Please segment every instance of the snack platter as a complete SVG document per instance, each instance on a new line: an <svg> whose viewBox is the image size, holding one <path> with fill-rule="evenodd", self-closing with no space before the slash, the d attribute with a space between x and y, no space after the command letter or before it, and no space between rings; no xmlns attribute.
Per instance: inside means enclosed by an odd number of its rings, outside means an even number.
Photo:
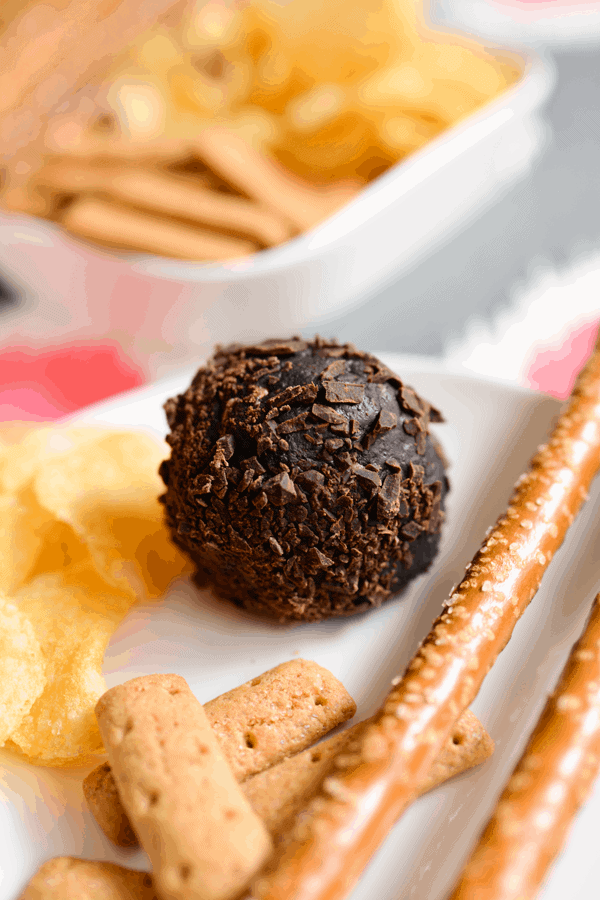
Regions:
<svg viewBox="0 0 600 900"><path fill-rule="evenodd" d="M340 679L358 704L357 722L376 711L394 677L402 671L491 524L504 507L512 486L545 436L560 405L554 400L510 386L454 373L390 355L383 360L422 395L443 410L447 424L436 427L450 461L451 492L441 554L428 574L415 581L401 601L391 600L379 610L345 620L313 624L277 625L222 604L182 580L172 585L162 603L134 607L111 640L103 668L109 688L142 674L173 672L183 676L202 703L295 656L318 662ZM352 895L355 900L375 896L388 900L409 897L443 900L461 868L517 758L572 645L580 633L598 583L594 549L600 536L594 520L599 498L597 485L508 645L491 672L472 707L496 742L495 755L481 766L435 790L411 807L387 838ZM144 854L117 850L101 833L84 803L80 782L89 769L58 770L31 767L2 752L0 873L0 897L12 900L44 859L65 854L118 862L129 867L146 868ZM547 900L561 896L590 897L592 880L600 875L594 852L594 826L600 815L600 790L595 793L579 817L568 844L540 895ZM161 403L189 385L191 371L176 378L84 412L76 422L140 428L164 437L167 430Z"/></svg>

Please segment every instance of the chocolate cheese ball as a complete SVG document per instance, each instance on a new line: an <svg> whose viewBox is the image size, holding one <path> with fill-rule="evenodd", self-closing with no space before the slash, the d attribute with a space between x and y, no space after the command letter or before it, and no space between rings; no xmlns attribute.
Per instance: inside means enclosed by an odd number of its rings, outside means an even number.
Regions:
<svg viewBox="0 0 600 900"><path fill-rule="evenodd" d="M175 541L196 564L198 579L241 607L278 618L315 621L334 616L347 616L376 607L429 567L438 551L445 496L448 488L442 452L428 429L429 421L441 421L441 415L376 358L347 345L315 338L312 342L296 339L266 341L258 345L219 348L207 365L198 371L186 393L166 402L171 458L160 467L167 490L162 499Z"/></svg>

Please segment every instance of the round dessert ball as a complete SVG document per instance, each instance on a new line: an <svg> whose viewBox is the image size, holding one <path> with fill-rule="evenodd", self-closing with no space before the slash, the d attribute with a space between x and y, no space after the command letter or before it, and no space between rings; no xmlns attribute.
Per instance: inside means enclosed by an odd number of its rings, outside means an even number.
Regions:
<svg viewBox="0 0 600 900"><path fill-rule="evenodd" d="M429 421L442 421L441 415L376 358L351 346L317 338L310 342L297 338L219 348L212 359L198 371L186 393L166 402L171 458L160 467L167 490L162 499L174 539L196 565L198 579L212 585L217 595L247 609L281 619L315 621L334 616L348 616L378 606L430 566L438 550L447 482L442 451L429 432Z"/></svg>

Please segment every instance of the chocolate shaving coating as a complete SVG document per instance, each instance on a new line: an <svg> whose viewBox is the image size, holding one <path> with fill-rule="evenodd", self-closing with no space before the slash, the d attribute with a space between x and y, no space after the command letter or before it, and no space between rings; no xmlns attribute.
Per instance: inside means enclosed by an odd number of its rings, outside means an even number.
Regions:
<svg viewBox="0 0 600 900"><path fill-rule="evenodd" d="M195 561L198 579L211 584L219 595L241 606L282 619L317 620L331 616L346 616L377 606L429 567L438 549L447 483L442 457L427 429L435 411L383 364L349 344L294 338L218 349L214 357L196 375L188 391L164 405L170 427L171 459L160 467L166 490L162 500L175 542Z"/></svg>
<svg viewBox="0 0 600 900"><path fill-rule="evenodd" d="M364 385L331 381L325 382L325 397L328 403L345 403L358 404L364 399Z"/></svg>

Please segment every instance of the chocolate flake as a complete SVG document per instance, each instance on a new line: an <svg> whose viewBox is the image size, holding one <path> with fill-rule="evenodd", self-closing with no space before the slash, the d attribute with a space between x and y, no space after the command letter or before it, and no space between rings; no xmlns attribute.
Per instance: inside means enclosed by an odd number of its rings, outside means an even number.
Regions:
<svg viewBox="0 0 600 900"><path fill-rule="evenodd" d="M261 355L270 354L274 356L289 356L307 348L307 343L299 338L295 338L288 341L270 340L266 341L261 344L255 345L245 348L247 353L252 354Z"/></svg>
<svg viewBox="0 0 600 900"><path fill-rule="evenodd" d="M270 406L282 406L288 402L303 403L311 403L316 397L318 393L318 389L314 382L300 385L290 386L269 399L268 402Z"/></svg>
<svg viewBox="0 0 600 900"><path fill-rule="evenodd" d="M298 415L279 423L277 429L278 434L288 434L302 431L306 426L306 421L308 416L308 412L304 412Z"/></svg>
<svg viewBox="0 0 600 900"><path fill-rule="evenodd" d="M346 367L346 362L343 360L336 360L328 365L321 373L320 377L322 381L331 380L335 379L345 371Z"/></svg>
<svg viewBox="0 0 600 900"><path fill-rule="evenodd" d="M402 478L398 472L390 472L386 476L378 496L377 512L380 519L386 519L398 514L400 505L400 501Z"/></svg>
<svg viewBox="0 0 600 900"><path fill-rule="evenodd" d="M340 403L359 404L364 398L364 384L337 382L339 381L327 381L325 384L325 393L327 402L334 403Z"/></svg>
<svg viewBox="0 0 600 900"><path fill-rule="evenodd" d="M240 462L240 466L243 470L247 469L251 469L254 473L261 474L265 474L266 470L259 461L257 457L253 456Z"/></svg>
<svg viewBox="0 0 600 900"><path fill-rule="evenodd" d="M346 417L329 407L314 403L312 407L312 412L314 416L321 419L330 424L342 424L346 422Z"/></svg>
<svg viewBox="0 0 600 900"><path fill-rule="evenodd" d="M276 506L283 506L292 500L296 497L296 493L294 484L287 473L287 471L275 476L264 483L263 489L269 500Z"/></svg>
<svg viewBox="0 0 600 900"><path fill-rule="evenodd" d="M427 411L424 405L413 390L410 387L404 386L399 389L398 394L404 408L407 409L420 417Z"/></svg>
<svg viewBox="0 0 600 900"><path fill-rule="evenodd" d="M324 474L314 469L310 469L297 476L298 481L302 484L308 485L309 487L322 486L324 483Z"/></svg>
<svg viewBox="0 0 600 900"><path fill-rule="evenodd" d="M313 547L307 554L307 558L313 569L313 571L322 568L328 568L334 565L333 560L328 557L317 548Z"/></svg>
<svg viewBox="0 0 600 900"><path fill-rule="evenodd" d="M403 421L403 428L406 433L411 436L415 436L423 430L420 420L416 418L411 418Z"/></svg>
<svg viewBox="0 0 600 900"><path fill-rule="evenodd" d="M283 556L284 552L279 542L271 535L268 539L269 545L274 552L279 556Z"/></svg>
<svg viewBox="0 0 600 900"><path fill-rule="evenodd" d="M352 471L363 486L378 488L381 486L381 481L379 475L371 470L359 465L353 465Z"/></svg>
<svg viewBox="0 0 600 900"><path fill-rule="evenodd" d="M422 526L415 521L412 521L403 526L400 533L406 540L411 541L415 540L418 536L423 530Z"/></svg>

